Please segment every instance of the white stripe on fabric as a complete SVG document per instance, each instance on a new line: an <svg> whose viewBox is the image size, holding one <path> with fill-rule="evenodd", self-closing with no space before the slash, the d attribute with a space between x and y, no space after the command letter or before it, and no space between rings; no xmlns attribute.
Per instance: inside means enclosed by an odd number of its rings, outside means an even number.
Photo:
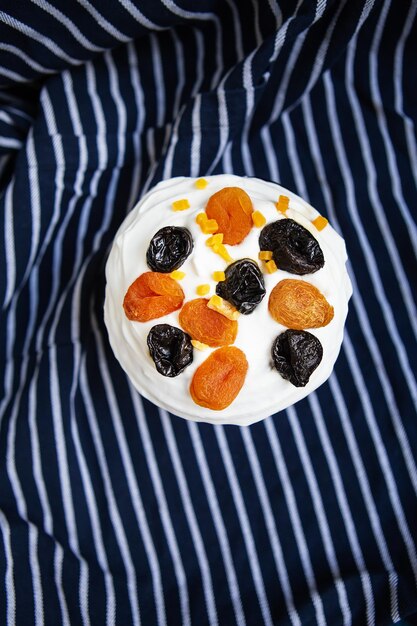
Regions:
<svg viewBox="0 0 417 626"><path fill-rule="evenodd" d="M54 567L54 578L59 600L61 611L62 622L63 626L70 626L70 622L68 608L64 592L62 585L62 572L64 552L61 546L55 542Z"/></svg>
<svg viewBox="0 0 417 626"><path fill-rule="evenodd" d="M307 199L308 195L304 178L302 174L301 165L296 147L296 143L294 134L288 113L284 112L281 117L287 148L287 153L292 166L292 172L296 183L297 191L301 197Z"/></svg>
<svg viewBox="0 0 417 626"><path fill-rule="evenodd" d="M28 78L14 71L4 67L0 66L0 74L14 82L20 83L21 82L25 82L29 79ZM0 85L2 87L5 85Z"/></svg>
<svg viewBox="0 0 417 626"><path fill-rule="evenodd" d="M318 141L316 132L314 126L309 98L307 96L302 105L309 143L314 158L314 162L317 170L317 175L321 182L322 188L330 218L335 227L339 228L336 216L334 211L333 204L320 152L318 146ZM368 509L375 536L381 557L387 570L391 573L394 569L382 531L379 526L379 519L375 511L375 505L371 499L372 503ZM390 575L391 594L392 602L392 614L396 613L393 607L397 605L397 586L398 582L397 578ZM359 295L359 290L355 288L355 282L352 271L350 272L352 281L354 286L354 293L353 302L355 306L361 301ZM360 311L358 311L359 317L363 322ZM368 488L367 492L369 497L370 492ZM362 474L358 474L359 479ZM369 338L369 334L365 335ZM366 486L362 487L366 490Z"/></svg>
<svg viewBox="0 0 417 626"><path fill-rule="evenodd" d="M0 527L3 541L6 563L6 567L4 584L6 595L6 614L7 626L16 626L16 595L14 581L14 567L13 552L11 546L11 538L10 527L6 517L0 508Z"/></svg>
<svg viewBox="0 0 417 626"><path fill-rule="evenodd" d="M417 163L417 154L416 139L414 135L414 127L413 120L406 113L404 107L402 84L403 79L404 53L407 40L414 24L417 10L417 2L412 2L401 34L398 40L394 56L394 70L393 74L394 86L394 94L395 110L401 117L404 124L407 147L409 154L410 166L411 172L417 188L417 168L412 165Z"/></svg>
<svg viewBox="0 0 417 626"><path fill-rule="evenodd" d="M116 28L101 14L99 12L88 0L76 0L96 21L98 26L100 27L117 40L121 42L127 42L131 40L131 36L129 36L123 33Z"/></svg>
<svg viewBox="0 0 417 626"><path fill-rule="evenodd" d="M132 172L132 185L126 209L126 214L130 211L136 203L138 199L141 181L142 163L142 146L141 141L143 132L144 120L144 98L136 53L134 44L131 41L127 46L128 57L129 61L129 71L130 79L134 95L137 112L135 131L132 133L132 137L134 153L134 162Z"/></svg>
<svg viewBox="0 0 417 626"><path fill-rule="evenodd" d="M241 428L240 433L243 440L261 505L278 575L282 589L289 617L293 626L301 626L300 618L294 604L294 599L292 591L277 529L268 493L266 487L261 467L249 428Z"/></svg>
<svg viewBox="0 0 417 626"><path fill-rule="evenodd" d="M6 260L5 266L6 268L6 290L3 303L3 310L5 310L10 303L15 290L16 278L16 264L13 215L12 198L14 184L13 179L6 189L4 203L4 231L5 235L4 248Z"/></svg>
<svg viewBox="0 0 417 626"><path fill-rule="evenodd" d="M229 133L229 121L226 100L225 90L219 87L216 91L218 106L218 118L219 140L219 146L215 157L214 158L207 171L207 175L211 175L222 157L228 141Z"/></svg>
<svg viewBox="0 0 417 626"><path fill-rule="evenodd" d="M417 468L398 408L390 379L386 371L381 353L373 332L371 324L351 267L349 271L353 287L353 295L352 302L357 310L357 315L369 348L376 372L380 381L382 392L390 412L394 429L399 442L408 471L410 479L417 495ZM329 186L326 177L318 142L317 134L313 123L313 119L309 97L302 101L302 106L310 148L313 154L318 178L321 182L330 219L336 228L340 231L340 229L334 209Z"/></svg>
<svg viewBox="0 0 417 626"><path fill-rule="evenodd" d="M373 251L370 245L357 208L354 187L354 183L343 142L336 107L335 96L329 72L326 72L323 76L326 104L332 137L336 154L341 170L344 174L343 179L347 194L346 198L353 225L354 225L369 268L369 275L375 290L375 295L380 305L382 314L386 325L387 331L391 336L397 350L397 355L412 398L417 406L417 387L403 342L398 330L395 317L386 296L384 287Z"/></svg>
<svg viewBox="0 0 417 626"><path fill-rule="evenodd" d="M303 569L309 589L309 593L313 604L317 623L321 626L325 625L326 621L323 608L322 600L317 591L317 586L306 540L303 530L294 492L285 463L280 443L271 417L263 422L266 432L283 491L295 537Z"/></svg>
<svg viewBox="0 0 417 626"><path fill-rule="evenodd" d="M269 177L271 181L280 182L280 174L279 172L277 156L272 144L272 140L269 125L264 125L260 130L260 136L262 144L269 173Z"/></svg>
<svg viewBox="0 0 417 626"><path fill-rule="evenodd" d="M218 624L218 619L214 593L210 568L202 536L199 529L198 524L184 471L176 443L175 438L168 414L163 409L159 409L159 411L166 441L173 466L184 510L185 510L187 519L201 572L203 589L210 626L214 626Z"/></svg>
<svg viewBox="0 0 417 626"><path fill-rule="evenodd" d="M97 46L87 39L87 38L70 18L61 11L52 5L46 0L29 0L33 3L49 14L64 26L67 30L82 47L93 52L101 52L104 48Z"/></svg>
<svg viewBox="0 0 417 626"><path fill-rule="evenodd" d="M364 595L365 601L367 620L367 624L372 625L375 621L375 610L372 586L370 576L367 570L363 554L361 549L358 535L344 486L338 462L330 439L321 407L318 400L317 394L313 392L308 397L313 416L331 476L336 496L348 539L351 551L358 570ZM394 593L397 594L396 587L394 587Z"/></svg>
<svg viewBox="0 0 417 626"><path fill-rule="evenodd" d="M395 151L391 141L385 113L384 112L378 77L378 54L381 41L382 33L390 6L390 2L386 2L383 7L376 29L373 42L371 46L369 62L370 68L370 87L377 119L384 144L392 185L392 191L407 227L414 250L417 256L417 226L410 212L404 197L402 187L401 177L398 170ZM410 315L412 321L416 321L417 315L414 307L414 315Z"/></svg>
<svg viewBox="0 0 417 626"><path fill-rule="evenodd" d="M185 59L184 48L175 30L170 30L169 33L172 39L174 45L177 70L178 74L176 82L174 103L172 109L172 119L175 119L179 112L181 105L181 100L182 98L186 80L185 73Z"/></svg>
<svg viewBox="0 0 417 626"><path fill-rule="evenodd" d="M151 51L153 74L153 80L155 88L156 102L156 126L161 127L163 126L166 115L165 106L166 99L165 88L162 65L161 53L157 38L154 34L150 34L149 38Z"/></svg>
<svg viewBox="0 0 417 626"><path fill-rule="evenodd" d="M343 617L343 624L347 626L352 623L352 617L344 583L342 579L330 529L318 483L316 478L311 460L299 422L297 413L294 407L288 407L287 412L289 422L294 438L303 469L306 477L321 536L328 563L332 574L338 597L340 607Z"/></svg>
<svg viewBox="0 0 417 626"><path fill-rule="evenodd" d="M157 463L155 453L146 422L146 418L141 404L141 400L137 392L129 383L130 390L132 401L137 417L137 421L149 471L150 473L155 495L158 502L159 512L167 541L168 546L172 560L178 587L181 611L182 626L191 626L191 621L189 603L189 594L186 576L168 507L163 485Z"/></svg>
<svg viewBox="0 0 417 626"><path fill-rule="evenodd" d="M234 33L235 37L236 63L242 60L244 56L244 53L242 36L241 19L240 19L238 10L233 0L226 0L232 14Z"/></svg>
<svg viewBox="0 0 417 626"><path fill-rule="evenodd" d="M221 24L218 18L214 13L194 11L188 11L180 7L171 0L161 0L168 10L174 14L186 19L207 21L211 21L215 27L216 35L216 42L214 46L217 68L211 82L211 89L215 88L217 85L223 70L222 52L223 48L222 29Z"/></svg>
<svg viewBox="0 0 417 626"><path fill-rule="evenodd" d="M162 30L165 28L157 24L146 17L138 8L138 7L129 0L118 0L119 2L130 15L140 24L146 29L157 30Z"/></svg>
<svg viewBox="0 0 417 626"><path fill-rule="evenodd" d="M253 578L256 594L263 619L265 624L269 625L273 624L264 584L253 535L243 498L224 431L223 426L216 426L215 433L230 486L238 517L248 557L248 562Z"/></svg>
<svg viewBox="0 0 417 626"><path fill-rule="evenodd" d="M346 332L345 337L345 351L355 383L366 420L368 425L385 481L387 486L387 490L398 525L409 555L410 563L414 573L416 583L417 585L417 555L415 546L406 519L399 495L394 476L390 465L387 451L377 424L377 420L367 388L366 384L359 366L352 343L348 334Z"/></svg>
<svg viewBox="0 0 417 626"><path fill-rule="evenodd" d="M128 593L133 622L136 626L140 626L139 606L137 592L137 579L135 569L123 523L117 504L117 500L114 494L108 465L95 410L92 396L89 387L85 355L82 356L80 375L80 389L82 394L91 433L99 465L105 493L108 505L108 510L112 525L114 529L114 534L121 553L123 565L126 572Z"/></svg>
<svg viewBox="0 0 417 626"><path fill-rule="evenodd" d="M378 189L378 179L370 144L366 131L366 127L357 98L352 88L353 80L353 69L355 49L351 42L346 58L346 85L348 96L352 108L358 138L361 148L368 181L368 191L372 207L390 257L393 267L398 278L398 286L402 294L405 305L409 315L411 325L417 339L417 309L413 299L408 279L405 271L383 207ZM415 253L417 253L417 229L410 215L401 210L401 206L405 202L399 187L398 172L391 171L392 187L393 193L406 224ZM386 143L390 140L383 134L389 132L383 127L385 122L380 119L380 127L386 149L387 159L390 170L395 166L390 161L389 148Z"/></svg>
<svg viewBox="0 0 417 626"><path fill-rule="evenodd" d="M0 11L0 20L3 20L7 25L44 46L57 57L72 65L81 63L82 59L69 56L56 42L44 34L39 32L21 21L16 19L3 11Z"/></svg>
<svg viewBox="0 0 417 626"><path fill-rule="evenodd" d="M54 69L46 67L42 65L36 61L19 48L11 44L0 42L0 50L4 50L13 54L21 59L28 65L33 69L42 74L48 74L56 72Z"/></svg>
<svg viewBox="0 0 417 626"><path fill-rule="evenodd" d="M204 39L202 33L198 29L194 27L192 31L194 35L196 43L196 53L195 66L196 76L193 84L191 93L193 98L200 91L204 78L204 54L205 56Z"/></svg>
<svg viewBox="0 0 417 626"><path fill-rule="evenodd" d="M201 94L197 94L193 103L192 116L192 128L193 132L191 145L190 158L190 175L193 177L197 177L200 170L200 156L202 135L201 130Z"/></svg>
<svg viewBox="0 0 417 626"><path fill-rule="evenodd" d="M21 148L23 144L22 140L6 137L0 137L0 147L16 149L17 150ZM0 69L0 73L2 71L1 67ZM23 78L22 76L22 80L24 80Z"/></svg>
<svg viewBox="0 0 417 626"><path fill-rule="evenodd" d="M228 584L236 621L238 626L244 626L246 623L241 601L240 592L228 537L214 485L211 476L210 470L206 458L198 427L194 422L187 422L196 458L211 514L220 546Z"/></svg>

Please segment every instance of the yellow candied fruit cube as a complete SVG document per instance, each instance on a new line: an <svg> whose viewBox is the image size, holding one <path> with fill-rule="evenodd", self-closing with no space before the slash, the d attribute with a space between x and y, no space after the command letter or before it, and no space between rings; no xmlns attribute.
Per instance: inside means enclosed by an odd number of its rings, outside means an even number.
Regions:
<svg viewBox="0 0 417 626"><path fill-rule="evenodd" d="M204 223L208 221L208 218L205 212L202 212L197 215L195 220L197 224L201 225L200 226Z"/></svg>
<svg viewBox="0 0 417 626"><path fill-rule="evenodd" d="M324 217L320 215L312 221L312 224L320 231L324 229L328 224L328 220Z"/></svg>
<svg viewBox="0 0 417 626"><path fill-rule="evenodd" d="M189 200L185 198L172 202L172 207L174 211L182 211L188 209L190 206Z"/></svg>
<svg viewBox="0 0 417 626"><path fill-rule="evenodd" d="M202 222L200 225L201 231L205 234L210 234L215 233L218 229L218 224L216 220L214 219L206 219L208 220Z"/></svg>
<svg viewBox="0 0 417 626"><path fill-rule="evenodd" d="M289 204L289 200L290 201L289 197L288 197L284 195L280 195L278 200L278 204L286 205L288 208Z"/></svg>
<svg viewBox="0 0 417 626"><path fill-rule="evenodd" d="M271 251L260 251L258 255L258 257L260 260L267 261L271 260L273 256L273 252Z"/></svg>
<svg viewBox="0 0 417 626"><path fill-rule="evenodd" d="M225 279L225 272L221 271L216 271L214 272L213 273L213 280L214 280L218 282L226 280Z"/></svg>
<svg viewBox="0 0 417 626"><path fill-rule="evenodd" d="M191 342L194 348L195 348L202 351L208 349L209 347L208 345L197 340L192 339Z"/></svg>
<svg viewBox="0 0 417 626"><path fill-rule="evenodd" d="M266 261L265 265L267 272L271 274L272 273L276 272L278 268L277 267L274 260L268 260L270 261Z"/></svg>
<svg viewBox="0 0 417 626"><path fill-rule="evenodd" d="M206 245L208 246L212 246L216 244L221 244L223 241L223 233L217 233L213 235L206 240Z"/></svg>
<svg viewBox="0 0 417 626"><path fill-rule="evenodd" d="M255 227L261 227L266 224L266 219L263 214L259 211L254 211L252 214L252 221Z"/></svg>
<svg viewBox="0 0 417 626"><path fill-rule="evenodd" d="M186 275L185 272L179 270L175 270L170 273L170 277L174 279L175 280L182 280L185 276Z"/></svg>
<svg viewBox="0 0 417 626"><path fill-rule="evenodd" d="M226 248L223 244L214 244L212 247L213 251L220 256L227 262L229 263L233 262L233 258L231 257Z"/></svg>
<svg viewBox="0 0 417 626"><path fill-rule="evenodd" d="M203 178L200 178L195 181L195 187L198 189L203 189L208 185L208 181L207 180Z"/></svg>
<svg viewBox="0 0 417 626"><path fill-rule="evenodd" d="M227 318L233 321L237 320L239 316L239 313L235 307L221 297L217 295L213 295L208 302L207 305L210 309L214 310L221 314Z"/></svg>
<svg viewBox="0 0 417 626"><path fill-rule="evenodd" d="M210 285L208 284L200 284L202 285L198 285L196 289L196 293L201 296L207 295L209 293L210 289Z"/></svg>

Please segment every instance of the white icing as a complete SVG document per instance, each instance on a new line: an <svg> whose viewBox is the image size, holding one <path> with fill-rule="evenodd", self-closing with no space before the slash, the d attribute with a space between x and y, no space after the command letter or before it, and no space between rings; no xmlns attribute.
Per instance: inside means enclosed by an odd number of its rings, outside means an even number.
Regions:
<svg viewBox="0 0 417 626"><path fill-rule="evenodd" d="M243 178L231 175L207 176L208 186L197 190L194 178L177 177L160 183L143 198L127 217L117 232L106 266L106 294L104 312L111 345L116 357L138 391L150 401L183 418L220 424L249 425L296 402L318 387L330 376L341 346L345 321L352 289L345 265L347 258L344 241L329 224L320 232L310 222L320 214L297 195L276 184L253 178ZM165 377L158 373L148 351L146 338L151 327L159 323L167 323L179 327L178 311L158 319L143 323L128 320L123 310L123 299L130 284L141 274L149 270L146 263L146 251L152 237L160 228L170 225L187 227L195 240L193 252L179 269L186 274L180 282L186 301L198 297L196 287L202 283L211 285L208 297L214 294L216 284L212 277L213 271L224 271L228 264L205 244L208 235L203 234L195 221L196 214L204 210L209 197L217 191L228 186L242 187L251 197L255 209L264 215L268 223L284 217L277 211L275 204L280 194L289 196L290 203L287 215L308 229L319 242L325 258L324 267L315 273L304 276L296 276L280 270L272 274L264 274L266 294L262 302L250 315L239 315L237 337L234 345L244 351L250 365L243 388L230 406L220 412L201 407L194 403L189 393L190 382L196 369L215 348L202 351L195 348L193 362L176 378ZM268 300L271 289L284 278L294 278L308 281L319 289L334 308L334 318L326 327L308 330L318 337L323 346L323 359L305 387L298 388L282 378L271 364L271 347L274 340L286 328L273 320L268 310ZM241 244L226 247L234 259L251 258L258 262L260 228L254 227ZM190 208L183 211L173 211L172 202L183 198L189 199Z"/></svg>

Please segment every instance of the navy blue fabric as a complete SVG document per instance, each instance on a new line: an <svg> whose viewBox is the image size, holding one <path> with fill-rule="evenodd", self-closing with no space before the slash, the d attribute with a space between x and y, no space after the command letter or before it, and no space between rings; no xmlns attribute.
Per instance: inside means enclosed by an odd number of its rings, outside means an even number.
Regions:
<svg viewBox="0 0 417 626"><path fill-rule="evenodd" d="M9 625L230 625L390 624L417 612L417 271L416 2L387 0L205 1L32 1L2 1L0 10L0 297L2 304L0 334L0 623ZM274 180L297 192L323 213L346 240L354 289L342 350L330 380L302 402L251 427L215 427L183 421L150 404L135 392L112 354L103 321L104 268L109 247L120 223L145 191L161 180L176 175L202 176L226 172Z"/></svg>

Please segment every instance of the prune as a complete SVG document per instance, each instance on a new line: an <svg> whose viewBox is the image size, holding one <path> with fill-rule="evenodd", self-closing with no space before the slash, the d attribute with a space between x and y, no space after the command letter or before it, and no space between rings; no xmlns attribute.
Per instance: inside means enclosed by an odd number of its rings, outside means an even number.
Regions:
<svg viewBox="0 0 417 626"><path fill-rule="evenodd" d="M158 372L164 376L169 377L174 377L180 374L193 360L193 349L190 336L178 328L167 324L159 324L152 327L148 334L147 342L150 353Z"/></svg>
<svg viewBox="0 0 417 626"><path fill-rule="evenodd" d="M209 300L205 298L197 298L185 303L179 314L179 322L183 329L190 334L193 339L206 344L212 347L216 347L228 345L234 343L237 333L238 327L238 323L213 310L207 306Z"/></svg>
<svg viewBox="0 0 417 626"><path fill-rule="evenodd" d="M302 330L308 328L316 328L323 327L330 323L334 316L334 309L328 302L324 296L315 286L304 280L292 279L284 279L277 284L272 290L270 294L268 305L269 310L272 316L277 322L294 330Z"/></svg>
<svg viewBox="0 0 417 626"><path fill-rule="evenodd" d="M321 362L323 354L323 349L320 341L313 335L306 331L289 329L280 334L275 340L272 347L272 357L275 367L284 379L289 380L295 387L304 387L309 381L311 375Z"/></svg>
<svg viewBox="0 0 417 626"><path fill-rule="evenodd" d="M169 273L179 268L191 253L193 248L193 240L190 232L185 228L172 226L168 226L160 229L152 238L147 251L146 256L147 264L151 270L164 273Z"/></svg>
<svg viewBox="0 0 417 626"><path fill-rule="evenodd" d="M252 202L248 194L242 189L238 187L226 187L213 194L209 199L206 208L206 213L208 218L216 220L218 227L218 232L223 233L223 243L231 245L239 244L249 233L253 225L252 218L253 207Z"/></svg>
<svg viewBox="0 0 417 626"><path fill-rule="evenodd" d="M190 393L195 403L206 408L214 410L223 410L231 404L240 391L244 383L248 368L248 363L245 354L239 349L235 347L224 347L216 350L198 367L194 374L190 387Z"/></svg>
<svg viewBox="0 0 417 626"><path fill-rule="evenodd" d="M218 283L216 287L216 293L223 298L233 304L240 313L245 314L251 313L262 300L266 293L264 281L262 274L257 264L253 261L249 259L241 259L228 266L225 271L225 280Z"/></svg>
<svg viewBox="0 0 417 626"><path fill-rule="evenodd" d="M300 224L289 218L285 218L266 225L260 233L259 242L260 249L272 251L274 260L278 268L294 274L301 275L317 272L324 264L324 257L320 245L313 235L305 228Z"/></svg>
<svg viewBox="0 0 417 626"><path fill-rule="evenodd" d="M161 317L181 308L184 298L184 294L179 284L172 278L162 273L152 272L145 272L138 277L129 287L124 298L123 305L125 313L129 320L141 322L145 322L157 318Z"/></svg>

